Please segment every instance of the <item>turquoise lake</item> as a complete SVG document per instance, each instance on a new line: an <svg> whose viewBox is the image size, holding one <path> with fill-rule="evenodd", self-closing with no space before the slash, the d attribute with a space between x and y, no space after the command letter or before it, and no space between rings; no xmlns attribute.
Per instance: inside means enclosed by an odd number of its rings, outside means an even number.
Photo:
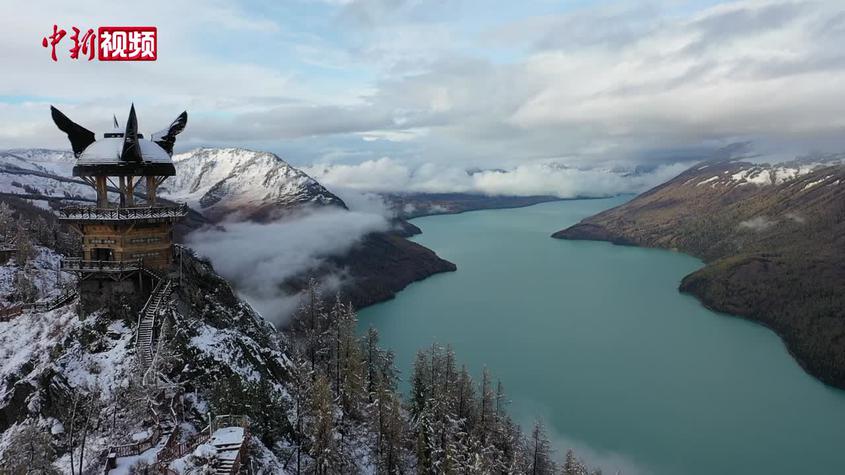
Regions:
<svg viewBox="0 0 845 475"><path fill-rule="evenodd" d="M502 382L511 401L510 414L525 427L539 417L545 422L562 460L564 448L573 447L584 459L601 465L605 473L702 475L725 474L845 474L845 392L826 387L805 373L789 355L779 338L766 328L741 319L712 312L676 290L681 278L703 265L697 259L674 252L611 245L607 243L550 239L550 234L629 198L563 201L518 209L482 211L414 219L424 233L414 239L459 266L457 272L437 275L408 287L393 300L360 311L360 328L372 325L380 331L383 346L393 350L404 377L408 375L417 349L436 343L453 345L459 361L468 364L477 380L485 364Z"/></svg>

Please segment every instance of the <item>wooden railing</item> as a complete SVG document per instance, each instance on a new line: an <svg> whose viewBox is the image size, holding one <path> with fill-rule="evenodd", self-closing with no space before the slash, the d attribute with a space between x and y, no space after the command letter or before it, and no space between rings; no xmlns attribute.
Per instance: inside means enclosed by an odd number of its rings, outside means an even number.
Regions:
<svg viewBox="0 0 845 475"><path fill-rule="evenodd" d="M250 436L249 418L243 415L223 415L215 417L210 424L184 442L179 442L179 426L176 425L161 449L157 454L153 465L154 473L173 475L174 471L168 468L169 463L192 452L200 445L208 441L216 430L225 427L239 426L243 428L244 434L240 449L234 461L231 473L237 473L245 456ZM136 456L156 445L161 437L160 427L156 426L150 437L144 441L136 443L109 447L106 468L106 473L116 467L116 459L120 457Z"/></svg>
<svg viewBox="0 0 845 475"><path fill-rule="evenodd" d="M47 301L21 304L12 307L0 308L0 322L10 321L20 315L26 310L33 309L40 312L52 310L58 307L76 297L77 291L72 288L66 288L60 295Z"/></svg>
<svg viewBox="0 0 845 475"><path fill-rule="evenodd" d="M180 458L193 451L200 445L206 442L210 439L210 435L204 430L186 440L188 441L175 443L169 448L161 451L157 457L157 462L161 464Z"/></svg>
<svg viewBox="0 0 845 475"><path fill-rule="evenodd" d="M239 473L241 464L243 459L244 459L250 437L250 428L247 420L245 418L242 427L244 432L241 446L235 459L230 473L234 474Z"/></svg>
<svg viewBox="0 0 845 475"><path fill-rule="evenodd" d="M210 434L223 427L241 427L246 430L249 426L249 418L244 415L236 415L229 414L225 415L220 415L215 417L212 421L210 429Z"/></svg>
<svg viewBox="0 0 845 475"><path fill-rule="evenodd" d="M156 445L161 436L161 430L159 426L155 426L151 435L145 440L135 443L112 446L108 448L108 454L111 459L113 454L115 458L134 456L138 455Z"/></svg>
<svg viewBox="0 0 845 475"><path fill-rule="evenodd" d="M69 206L65 207L60 210L60 220L79 220L118 221L144 219L178 219L187 215L187 205L183 203L174 206L142 207L120 207L112 208L81 206Z"/></svg>
<svg viewBox="0 0 845 475"><path fill-rule="evenodd" d="M161 451L157 461L161 463L168 462L182 457L196 449L198 446L208 441L216 430L223 427L239 426L243 428L244 432L244 443L249 438L249 421L248 417L241 415L222 415L216 417L211 423L185 442L180 443L176 443L170 448ZM237 462L239 464L242 457L242 453L238 453Z"/></svg>
<svg viewBox="0 0 845 475"><path fill-rule="evenodd" d="M169 458L169 456L179 444L179 426L176 425L161 450L156 455L156 465L161 465L164 469L168 463L178 457Z"/></svg>
<svg viewBox="0 0 845 475"><path fill-rule="evenodd" d="M115 261L107 260L83 260L80 258L63 258L60 265L62 270L71 271L82 271L117 272L139 271L142 267L142 259L135 259Z"/></svg>
<svg viewBox="0 0 845 475"><path fill-rule="evenodd" d="M48 311L56 308L71 300L77 296L77 290L72 287L66 287L59 296L56 297L45 302L35 302L31 307L37 311Z"/></svg>
<svg viewBox="0 0 845 475"><path fill-rule="evenodd" d="M0 308L0 322L4 322L9 321L22 314L26 307L26 305L17 305L12 307Z"/></svg>

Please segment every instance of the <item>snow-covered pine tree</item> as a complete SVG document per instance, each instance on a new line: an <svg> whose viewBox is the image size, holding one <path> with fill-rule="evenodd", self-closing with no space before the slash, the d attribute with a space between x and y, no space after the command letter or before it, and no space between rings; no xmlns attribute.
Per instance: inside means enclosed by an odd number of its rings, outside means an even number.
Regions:
<svg viewBox="0 0 845 475"><path fill-rule="evenodd" d="M331 387L327 378L321 373L317 373L312 385L309 406L309 417L311 421L309 433L310 439L310 455L313 461L313 472L317 475L331 473L331 469L340 465L340 457L334 436L334 411Z"/></svg>
<svg viewBox="0 0 845 475"><path fill-rule="evenodd" d="M486 366L482 372L482 380L480 386L480 394L478 423L477 428L478 436L481 441L486 443L487 439L494 430L495 416L495 399L492 387L492 379L488 368Z"/></svg>
<svg viewBox="0 0 845 475"><path fill-rule="evenodd" d="M324 307L323 299L321 295L319 284L315 279L311 278L302 292L301 303L292 318L290 329L299 350L309 360L312 372L323 362L330 349L326 341L327 317Z"/></svg>
<svg viewBox="0 0 845 475"><path fill-rule="evenodd" d="M535 424L531 434L529 449L531 450L531 456L530 473L533 475L553 475L556 471L556 466L553 460L553 451L549 442L542 422L538 420Z"/></svg>
<svg viewBox="0 0 845 475"><path fill-rule="evenodd" d="M430 392L431 368L426 350L419 350L416 355L413 367L411 382L411 393L410 410L412 419L416 424L416 420L420 418L426 408Z"/></svg>
<svg viewBox="0 0 845 475"><path fill-rule="evenodd" d="M55 455L50 434L32 423L21 426L10 440L2 461L3 473L20 474L58 475L60 472L50 462L55 459Z"/></svg>
<svg viewBox="0 0 845 475"><path fill-rule="evenodd" d="M18 267L22 269L26 268L32 258L34 257L35 249L28 231L21 221L19 220L14 239L16 248L15 261Z"/></svg>
<svg viewBox="0 0 845 475"><path fill-rule="evenodd" d="M578 460L573 450L569 449L567 451L562 469L562 475L588 475L588 469L582 461Z"/></svg>
<svg viewBox="0 0 845 475"><path fill-rule="evenodd" d="M4 243L10 241L13 234L13 212L11 208L7 203L0 201L0 243Z"/></svg>
<svg viewBox="0 0 845 475"><path fill-rule="evenodd" d="M358 338L356 334L357 317L352 305L340 303L337 313L338 317L336 336L335 378L341 405L345 415L360 419L362 405L365 400L364 363Z"/></svg>

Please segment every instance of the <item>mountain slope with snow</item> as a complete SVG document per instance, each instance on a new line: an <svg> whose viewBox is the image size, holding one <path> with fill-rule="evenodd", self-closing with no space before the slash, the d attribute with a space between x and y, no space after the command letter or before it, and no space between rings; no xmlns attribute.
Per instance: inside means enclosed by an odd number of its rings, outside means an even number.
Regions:
<svg viewBox="0 0 845 475"><path fill-rule="evenodd" d="M282 216L293 209L310 206L335 206L345 208L343 201L306 174L288 164L279 157L271 153L234 148L201 148L173 156L178 174L165 182L161 190L161 195L176 201L183 201L212 220L219 220L233 214L242 219L268 221Z"/></svg>
<svg viewBox="0 0 845 475"><path fill-rule="evenodd" d="M783 337L788 348L806 370L828 384L845 388L845 280L845 165L838 156L825 160L812 159L772 165L735 161L711 161L696 165L675 178L640 195L619 207L608 210L554 234L557 238L606 240L617 243L679 250L702 258L708 265L682 279L681 290L696 295L710 308L762 322Z"/></svg>
<svg viewBox="0 0 845 475"><path fill-rule="evenodd" d="M72 177L71 172L74 162L74 158L72 152L41 149L20 149L14 150L0 151L0 194L14 195L33 200L41 207L48 208L48 202L58 200L81 201L94 201L96 196L94 190L80 179Z"/></svg>

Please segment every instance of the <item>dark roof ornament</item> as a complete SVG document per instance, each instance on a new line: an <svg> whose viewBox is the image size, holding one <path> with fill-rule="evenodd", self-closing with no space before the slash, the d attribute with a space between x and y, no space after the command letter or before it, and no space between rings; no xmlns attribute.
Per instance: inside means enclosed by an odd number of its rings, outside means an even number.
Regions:
<svg viewBox="0 0 845 475"><path fill-rule="evenodd" d="M129 115L126 126L125 132L123 138L123 146L120 158L122 161L131 162L142 162L141 147L139 143L137 119L133 103L131 106Z"/></svg>
<svg viewBox="0 0 845 475"><path fill-rule="evenodd" d="M95 134L89 130L79 125L72 121L65 115L55 107L51 106L51 114L54 122L60 130L66 133L70 141L75 157L79 157L82 152L92 143L95 142Z"/></svg>
<svg viewBox="0 0 845 475"><path fill-rule="evenodd" d="M188 116L186 111L183 111L169 126L169 127L153 134L150 139L163 148L171 157L173 152L173 147L175 143L176 136L183 131L187 123Z"/></svg>

